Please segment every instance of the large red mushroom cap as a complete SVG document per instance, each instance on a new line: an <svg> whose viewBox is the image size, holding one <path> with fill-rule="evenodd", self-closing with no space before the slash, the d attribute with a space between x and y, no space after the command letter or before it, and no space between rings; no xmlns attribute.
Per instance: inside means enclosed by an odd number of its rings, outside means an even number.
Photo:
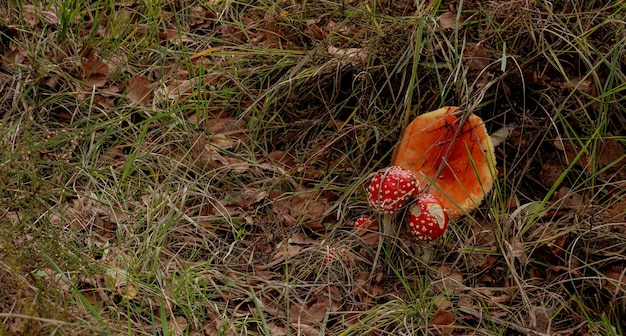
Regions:
<svg viewBox="0 0 626 336"><path fill-rule="evenodd" d="M380 170L376 172L368 188L368 201L370 205L375 210L382 213L393 213L399 209L412 197L418 192L418 186L414 175L408 170L398 167L392 166Z"/></svg>
<svg viewBox="0 0 626 336"><path fill-rule="evenodd" d="M410 207L408 223L407 229L410 234L420 240L431 241L438 238L444 234L448 226L448 214L441 201L429 194L424 194L419 197L417 202Z"/></svg>
<svg viewBox="0 0 626 336"><path fill-rule="evenodd" d="M429 188L429 193L441 201L452 217L457 217L477 207L492 188L494 178L496 174L494 148L481 118L471 113L463 123L463 118L453 113L459 108L447 106L421 115L416 118L408 125L395 149L391 164L410 170L415 175L421 189L430 184L435 184Z"/></svg>

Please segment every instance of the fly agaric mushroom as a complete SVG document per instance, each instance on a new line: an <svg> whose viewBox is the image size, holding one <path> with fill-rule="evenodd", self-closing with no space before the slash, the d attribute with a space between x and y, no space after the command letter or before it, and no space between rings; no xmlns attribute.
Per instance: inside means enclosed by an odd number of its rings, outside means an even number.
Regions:
<svg viewBox="0 0 626 336"><path fill-rule="evenodd" d="M451 217L457 217L477 207L493 186L493 179L496 174L494 148L481 118L471 113L466 119L454 114L459 108L447 106L421 115L414 119L404 131L400 140L395 149L391 164L410 170L414 174L421 189L425 185L434 184L428 192L443 203L443 207L448 210Z"/></svg>
<svg viewBox="0 0 626 336"><path fill-rule="evenodd" d="M370 216L365 215L360 217L355 221L354 225L354 229L358 231L363 230L377 230L378 226L378 224L374 218Z"/></svg>
<svg viewBox="0 0 626 336"><path fill-rule="evenodd" d="M419 197L417 202L410 207L410 212L408 222L408 232L419 240L431 241L443 235L448 227L448 214L441 201L429 194L424 194Z"/></svg>
<svg viewBox="0 0 626 336"><path fill-rule="evenodd" d="M380 170L376 172L368 188L368 201L371 207L375 210L382 213L389 214L394 212L401 208L406 202L418 192L418 188L415 177L411 171L399 167L391 166Z"/></svg>

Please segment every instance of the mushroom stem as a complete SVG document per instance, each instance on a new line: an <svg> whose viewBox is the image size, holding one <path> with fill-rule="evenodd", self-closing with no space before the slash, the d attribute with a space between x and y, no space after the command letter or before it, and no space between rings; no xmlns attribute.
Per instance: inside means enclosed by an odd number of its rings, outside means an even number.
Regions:
<svg viewBox="0 0 626 336"><path fill-rule="evenodd" d="M375 256L372 264L372 268L370 272L370 279L373 278L376 271L377 263L381 253L383 245L387 238L392 237L396 230L394 230L393 222L394 214L385 213L383 214L382 229L382 239L379 240Z"/></svg>
<svg viewBox="0 0 626 336"><path fill-rule="evenodd" d="M392 221L394 217L394 214L384 214L383 217L383 233L384 237L390 237L394 235L395 231L394 226Z"/></svg>

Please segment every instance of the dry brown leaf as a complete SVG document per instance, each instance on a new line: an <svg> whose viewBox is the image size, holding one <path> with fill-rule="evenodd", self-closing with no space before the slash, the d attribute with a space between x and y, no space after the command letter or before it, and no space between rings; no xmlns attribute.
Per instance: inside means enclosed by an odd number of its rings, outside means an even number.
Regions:
<svg viewBox="0 0 626 336"><path fill-rule="evenodd" d="M119 267L115 265L119 260L114 260L113 263L108 266L104 275L104 284L108 290L117 292L121 296L129 300L135 298L139 291L139 288L133 283L131 278L126 270Z"/></svg>
<svg viewBox="0 0 626 336"><path fill-rule="evenodd" d="M222 24L220 28L220 32L222 36L225 40L229 40L235 42L241 42L246 40L246 32L241 28L238 26L231 24Z"/></svg>
<svg viewBox="0 0 626 336"><path fill-rule="evenodd" d="M330 206L325 199L320 199L318 200L314 200L309 202L306 215L306 220L303 224L310 229L315 230L321 230L325 228L323 224L324 214L329 208Z"/></svg>
<svg viewBox="0 0 626 336"><path fill-rule="evenodd" d="M377 246L379 241L380 235L378 231L378 224L373 218L369 218L362 226L354 227L354 231L356 235L360 238L365 245L372 246ZM351 225L354 226L354 221Z"/></svg>
<svg viewBox="0 0 626 336"><path fill-rule="evenodd" d="M617 198L608 205L605 210L607 210L603 213L609 220L617 222L626 222L626 195L621 199ZM626 190L626 185L624 185L622 190ZM623 230L624 228L622 225L621 227Z"/></svg>
<svg viewBox="0 0 626 336"><path fill-rule="evenodd" d="M214 323L208 323L210 324L206 324L203 328L205 335L211 336L215 336L222 335L218 330L213 324Z"/></svg>
<svg viewBox="0 0 626 336"><path fill-rule="evenodd" d="M24 21L31 27L29 28L35 28L40 21L41 17L46 24L56 25L59 24L58 18L54 7L50 7L50 9L46 11L41 11L34 6L29 4L25 4L22 8L22 13Z"/></svg>
<svg viewBox="0 0 626 336"><path fill-rule="evenodd" d="M283 305L278 303L274 300L265 296L259 298L261 305L263 311L277 318L281 319L286 318L287 314L286 313ZM258 316L258 312L256 307L250 307L250 311L254 316Z"/></svg>
<svg viewBox="0 0 626 336"><path fill-rule="evenodd" d="M9 73L13 73L16 69L16 64L24 64L28 58L29 53L25 49L20 46L11 43L11 49L9 52L5 53L4 57L0 57L0 61L3 69L6 69Z"/></svg>
<svg viewBox="0 0 626 336"><path fill-rule="evenodd" d="M474 307L472 296L466 294L462 294L459 299L458 302L458 306L464 308L470 308Z"/></svg>
<svg viewBox="0 0 626 336"><path fill-rule="evenodd" d="M559 87L572 90L576 88L578 91L589 94L593 96L597 96L597 88L592 77L591 76L586 79L579 76L575 76L569 81L563 81L558 83Z"/></svg>
<svg viewBox="0 0 626 336"><path fill-rule="evenodd" d="M554 185L564 170L564 168L560 161L552 159L550 159L543 163L540 173L539 171L539 177L543 184L548 187Z"/></svg>
<svg viewBox="0 0 626 336"><path fill-rule="evenodd" d="M231 149L236 146L237 142L238 141L227 137L217 136L210 136L210 138L209 138L211 146L224 150L229 149Z"/></svg>
<svg viewBox="0 0 626 336"><path fill-rule="evenodd" d="M344 302L341 292L337 286L330 286L328 290L328 293L324 293L323 295L329 295L330 303L331 303L330 307L330 311L331 313L335 313L343 310Z"/></svg>
<svg viewBox="0 0 626 336"><path fill-rule="evenodd" d="M121 286L116 288L116 292L123 298L127 300L131 300L135 298L139 292L139 288L135 285L132 283L128 283L127 285Z"/></svg>
<svg viewBox="0 0 626 336"><path fill-rule="evenodd" d="M259 202L265 199L268 195L268 193L264 190L256 188L248 188L242 192L243 200L241 205L240 206L245 209L249 208L250 207L254 204Z"/></svg>
<svg viewBox="0 0 626 336"><path fill-rule="evenodd" d="M279 218L283 224L289 226L298 222L313 230L317 230L324 229L323 221L325 212L330 208L329 202L322 198L318 199L314 199L314 193L310 192L305 192L289 196L288 198L278 199L274 199L272 203L272 208L274 212Z"/></svg>
<svg viewBox="0 0 626 336"><path fill-rule="evenodd" d="M250 164L245 161L239 159L234 157L225 157L225 158L228 163L228 165L224 168L226 168L230 171L237 173L242 173L248 171L250 168Z"/></svg>
<svg viewBox="0 0 626 336"><path fill-rule="evenodd" d="M178 45L183 42L194 42L194 40L187 35L187 34L176 28L167 28L167 29L159 31L159 38L162 40L166 40L176 45Z"/></svg>
<svg viewBox="0 0 626 336"><path fill-rule="evenodd" d="M360 234L360 238L363 243L371 247L374 247L378 245L380 237L380 234L377 232L366 232L368 233Z"/></svg>
<svg viewBox="0 0 626 336"><path fill-rule="evenodd" d="M272 211L278 218L281 223L286 226L290 226L296 223L297 219L291 215L291 199L280 199L272 201Z"/></svg>
<svg viewBox="0 0 626 336"><path fill-rule="evenodd" d="M471 70L482 70L486 68L490 65L491 61L490 53L486 48L484 44L478 43L468 43L467 48L464 52L463 57L467 63L467 67Z"/></svg>
<svg viewBox="0 0 626 336"><path fill-rule="evenodd" d="M35 7L32 5L27 4L23 6L23 10L22 10L24 22L25 21L31 29L36 27L36 26L39 22Z"/></svg>
<svg viewBox="0 0 626 336"><path fill-rule="evenodd" d="M551 323L550 319L552 314L551 309L547 309L543 307L532 307L530 310L530 314L534 317L530 319L532 329L542 334L547 335L553 335L550 329Z"/></svg>
<svg viewBox="0 0 626 336"><path fill-rule="evenodd" d="M316 302L310 305L303 304L299 303L292 303L290 306L290 311L291 313L290 318L292 323L303 323L309 325L313 325L318 324L322 322L326 314L327 309L332 305L329 298L322 294L318 294L314 297L316 298Z"/></svg>
<svg viewBox="0 0 626 336"><path fill-rule="evenodd" d="M250 188L242 190L237 190L227 193L222 203L224 205L232 205L240 207L243 209L248 209L254 204L259 202L264 199L268 196L267 192L261 189L255 188Z"/></svg>
<svg viewBox="0 0 626 336"><path fill-rule="evenodd" d="M316 327L315 326L304 323L299 323L292 327L297 330L296 331L297 335L312 336L317 336L321 334L320 330Z"/></svg>
<svg viewBox="0 0 626 336"><path fill-rule="evenodd" d="M291 169L295 167L296 165L296 161L294 156L290 153L286 151L273 151L268 154L268 159L274 163L278 164L278 165L284 169Z"/></svg>
<svg viewBox="0 0 626 336"><path fill-rule="evenodd" d="M89 57L86 61L82 63L82 72L83 78L88 84L93 85L97 87L101 87L105 85L108 79L109 73L109 69L108 65L104 62L94 57Z"/></svg>
<svg viewBox="0 0 626 336"><path fill-rule="evenodd" d="M144 76L138 76L129 81L127 85L128 89L127 96L130 101L136 104L145 105L149 103L152 94L152 90L150 87L150 83Z"/></svg>
<svg viewBox="0 0 626 336"><path fill-rule="evenodd" d="M455 28L459 24L463 23L464 21L463 17L461 17L457 25L457 14L458 13L452 12L446 12L442 14L437 18L437 20L444 30L445 29Z"/></svg>
<svg viewBox="0 0 626 336"><path fill-rule="evenodd" d="M573 192L569 187L561 186L554 194L552 200L557 201L562 200L562 205L576 209L582 208L586 202L586 197L577 192Z"/></svg>
<svg viewBox="0 0 626 336"><path fill-rule="evenodd" d="M318 241L309 236L305 236L302 232L297 232L290 238L289 243L295 244L306 245L314 245L318 243Z"/></svg>
<svg viewBox="0 0 626 336"><path fill-rule="evenodd" d="M209 134L216 136L220 136L236 134L245 132L247 128L247 124L244 120L240 120L230 117L224 117L220 118L208 118L206 122L207 122Z"/></svg>
<svg viewBox="0 0 626 336"><path fill-rule="evenodd" d="M173 79L167 86L166 88L157 91L158 93L157 97L164 97L171 100L176 100L187 96L191 93L191 89L193 84L191 80L185 79Z"/></svg>
<svg viewBox="0 0 626 336"><path fill-rule="evenodd" d="M121 87L117 85L112 85L103 88L100 90L100 94L106 97L116 97L122 91L122 87Z"/></svg>
<svg viewBox="0 0 626 336"><path fill-rule="evenodd" d="M357 276L354 281L355 286L353 292L359 299L360 305L354 308L364 311L371 309L374 300L386 294L386 292L383 287L379 284L372 284L369 279L370 275L369 272L359 272Z"/></svg>
<svg viewBox="0 0 626 336"><path fill-rule="evenodd" d="M168 322L168 328L172 336L181 336L185 334L185 332L188 323L186 318L182 316L177 316L179 317L171 318Z"/></svg>
<svg viewBox="0 0 626 336"><path fill-rule="evenodd" d="M194 6L190 11L190 18L189 25L191 29L201 29L209 27L212 25L212 20L209 19L216 17L213 13L209 11L202 6Z"/></svg>
<svg viewBox="0 0 626 336"><path fill-rule="evenodd" d="M289 244L290 243L283 242L277 246L276 251L270 262L272 264L290 259L300 253L302 246Z"/></svg>
<svg viewBox="0 0 626 336"><path fill-rule="evenodd" d="M626 267L614 265L607 268L604 272L606 277L613 281L606 280L606 288L612 295L617 295L626 288Z"/></svg>
<svg viewBox="0 0 626 336"><path fill-rule="evenodd" d="M517 127L512 130L510 135L509 140L513 145L521 150L528 147L530 135L529 136L528 132L525 133L523 128L521 127Z"/></svg>
<svg viewBox="0 0 626 336"><path fill-rule="evenodd" d="M198 133L192 140L191 158L194 165L200 169L210 169L218 167L224 167L231 171L240 173L246 171L250 168L250 164L240 159L232 157L227 157L222 155L217 148L220 148L211 143L207 143L207 136L203 133Z"/></svg>
<svg viewBox="0 0 626 336"><path fill-rule="evenodd" d="M511 299L510 295L506 293L498 292L488 289L485 288L481 289L477 289L478 292L483 294L484 295L489 298L488 305L493 306L497 304L506 304L510 303Z"/></svg>
<svg viewBox="0 0 626 336"><path fill-rule="evenodd" d="M310 306L302 305L295 303L290 306L290 316L292 323L298 322L311 325L321 323L324 317L329 302L318 302Z"/></svg>
<svg viewBox="0 0 626 336"><path fill-rule="evenodd" d="M432 288L434 292L439 293L443 292L450 295L459 293L466 288L463 284L464 277L462 273L457 269L448 264L441 264L434 267L433 278L439 280L435 280L432 284Z"/></svg>
<svg viewBox="0 0 626 336"><path fill-rule="evenodd" d="M473 239L468 240L468 243L470 243L474 246L478 246L487 247L492 245L495 239L493 231L494 231L494 225L493 221L485 220L479 221L470 221L470 223L473 235Z"/></svg>
<svg viewBox="0 0 626 336"><path fill-rule="evenodd" d="M448 335L452 335L454 330L453 326L456 321L455 317L451 314L445 310L439 309L435 314L431 320L430 325L437 331L441 334Z"/></svg>
<svg viewBox="0 0 626 336"><path fill-rule="evenodd" d="M291 43L285 39L285 29L282 25L272 22L262 21L262 26L258 29L249 33L252 43L255 43L265 49L274 49L283 48L290 49L294 46L290 46Z"/></svg>
<svg viewBox="0 0 626 336"><path fill-rule="evenodd" d="M270 332L270 335L282 336L286 336L288 334L286 328L277 324L278 323L269 322L271 323L267 323L267 327L269 332Z"/></svg>
<svg viewBox="0 0 626 336"><path fill-rule="evenodd" d="M93 96L93 104L96 105L110 108L114 106L115 104L114 100L112 99L99 94L97 94Z"/></svg>
<svg viewBox="0 0 626 336"><path fill-rule="evenodd" d="M517 259L519 260L522 265L525 265L528 257L525 251L523 243L517 238L513 238L513 240L511 243L511 248L512 256Z"/></svg>
<svg viewBox="0 0 626 336"><path fill-rule="evenodd" d="M309 19L305 21L305 22L309 30L309 34L307 34L315 40L320 41L324 39L327 35L323 30L319 28L317 23L319 19Z"/></svg>
<svg viewBox="0 0 626 336"><path fill-rule="evenodd" d="M598 164L602 167L607 166L619 160L623 160L626 153L625 149L621 142L615 139L605 139L600 147L600 151L597 157ZM613 136L611 134L607 134L607 137Z"/></svg>
<svg viewBox="0 0 626 336"><path fill-rule="evenodd" d="M600 173L601 178L606 180L613 179L622 180L626 179L626 171L622 168L624 165L619 163L624 162L626 155L626 150L620 141L608 138L603 140L601 144L598 146L598 150L595 156L590 156L588 152L582 154L577 162L574 163L578 166L583 167L588 174L593 174L595 170L603 170L609 166L613 166ZM554 144L558 149L562 150L563 158L566 163L571 163L581 150L570 143L565 143L562 145L563 141L555 141ZM612 137L612 134L607 134L607 137Z"/></svg>

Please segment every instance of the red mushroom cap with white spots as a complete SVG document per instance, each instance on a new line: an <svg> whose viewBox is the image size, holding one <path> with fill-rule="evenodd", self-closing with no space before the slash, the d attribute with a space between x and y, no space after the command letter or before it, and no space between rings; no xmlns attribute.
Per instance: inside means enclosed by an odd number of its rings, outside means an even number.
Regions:
<svg viewBox="0 0 626 336"><path fill-rule="evenodd" d="M378 170L374 176L368 188L368 203L377 211L383 213L393 213L403 206L411 197L418 193L418 187L415 176L408 170L395 166Z"/></svg>
<svg viewBox="0 0 626 336"><path fill-rule="evenodd" d="M365 215L360 217L355 221L354 225L354 229L358 231L359 230L377 230L378 228L378 224L374 218L370 216Z"/></svg>
<svg viewBox="0 0 626 336"><path fill-rule="evenodd" d="M441 201L429 194L424 194L419 197L417 202L411 206L408 223L408 232L419 240L430 241L436 239L444 234L448 226L448 214Z"/></svg>

